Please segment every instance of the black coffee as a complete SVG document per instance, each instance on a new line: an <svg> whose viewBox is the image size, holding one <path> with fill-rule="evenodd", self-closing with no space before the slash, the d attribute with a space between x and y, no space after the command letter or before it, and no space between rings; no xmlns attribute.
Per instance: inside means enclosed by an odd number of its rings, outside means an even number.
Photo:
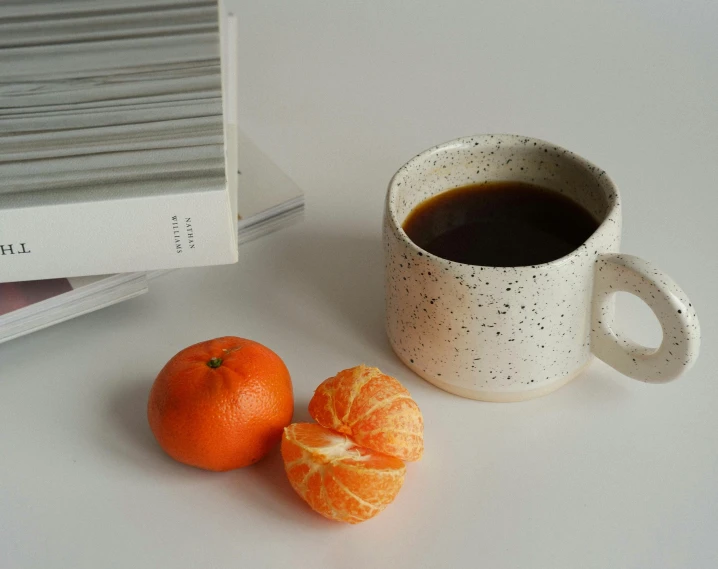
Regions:
<svg viewBox="0 0 718 569"><path fill-rule="evenodd" d="M430 253L449 260L467 264L500 267L536 265L560 258L576 249L596 230L599 224L589 212L572 200L553 190L523 182L494 182L463 187L447 191L425 201L414 208L404 223L403 229L414 243Z"/></svg>

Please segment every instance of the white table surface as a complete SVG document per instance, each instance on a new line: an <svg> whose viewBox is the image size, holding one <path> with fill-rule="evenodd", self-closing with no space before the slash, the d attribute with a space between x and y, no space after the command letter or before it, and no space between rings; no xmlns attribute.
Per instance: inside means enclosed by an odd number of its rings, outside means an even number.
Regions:
<svg viewBox="0 0 718 569"><path fill-rule="evenodd" d="M242 126L306 191L308 212L305 223L242 247L239 266L182 271L153 282L148 295L0 346L0 566L4 568L390 567L585 568L708 569L718 566L718 364L716 338L718 263L718 3L709 1L406 2L373 0L361 2L241 2ZM626 378L597 361L580 378L548 397L515 405L480 403L445 394L406 370L389 349L384 332L380 225L385 187L391 175L406 159L436 142L482 132L513 132L548 139L575 151L608 170L623 192L625 228L623 250L653 260L683 286L698 309L704 334L702 357L686 377L664 386L646 385ZM374 520L356 527L332 523L311 512L287 484L278 451L251 467L220 475L173 463L155 444L145 418L146 397L154 377L169 357L188 344L227 334L250 337L268 345L283 357L294 377L297 420L307 420L307 402L320 380L364 361L402 379L420 405L425 416L425 459L408 467L406 483L394 504ZM646 306L622 297L619 318L636 339L655 344L661 338Z"/></svg>

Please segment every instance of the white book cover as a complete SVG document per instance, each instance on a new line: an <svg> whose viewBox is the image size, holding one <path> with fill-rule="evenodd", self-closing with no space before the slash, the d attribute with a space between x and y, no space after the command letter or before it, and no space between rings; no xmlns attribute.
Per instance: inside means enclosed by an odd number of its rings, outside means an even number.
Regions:
<svg viewBox="0 0 718 569"><path fill-rule="evenodd" d="M167 272L159 271L122 274L0 283L0 343L28 334L90 312L131 298L148 291L149 281ZM265 154L246 136L239 130L237 163L241 191L236 200L239 220L237 231L237 242L242 244L302 220L304 207L304 198L301 189Z"/></svg>
<svg viewBox="0 0 718 569"><path fill-rule="evenodd" d="M236 22L217 1L157 0L3 0L0 4L0 278L0 282L7 282L231 263L237 260L236 217L237 168L236 99Z"/></svg>

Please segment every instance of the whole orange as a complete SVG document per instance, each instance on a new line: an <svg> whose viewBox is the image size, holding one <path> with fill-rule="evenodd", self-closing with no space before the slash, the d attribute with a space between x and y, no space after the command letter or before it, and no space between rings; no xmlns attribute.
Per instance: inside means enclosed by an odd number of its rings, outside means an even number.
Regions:
<svg viewBox="0 0 718 569"><path fill-rule="evenodd" d="M293 393L290 375L282 359L270 349L256 342L236 337L223 337L193 345L179 352L161 370L150 392L148 404L148 418L151 429L160 446L175 460L192 466L215 471L225 471L249 465L261 459L281 438L283 430L291 421L293 410Z"/></svg>

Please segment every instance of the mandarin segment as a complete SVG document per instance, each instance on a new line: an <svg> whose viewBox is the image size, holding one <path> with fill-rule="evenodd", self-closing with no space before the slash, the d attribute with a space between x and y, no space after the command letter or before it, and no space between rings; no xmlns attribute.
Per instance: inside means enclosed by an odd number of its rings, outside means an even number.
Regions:
<svg viewBox="0 0 718 569"><path fill-rule="evenodd" d="M281 451L289 481L296 492L316 511L329 519L355 524L374 517L393 501L403 484L405 472L405 464L395 457L387 456L359 446L347 436L313 423L295 423L285 428L282 440Z"/></svg>
<svg viewBox="0 0 718 569"><path fill-rule="evenodd" d="M376 368L362 365L339 372L336 376L324 381L316 390L309 404L309 413L321 425L352 437L358 444L382 453L409 461L419 460L423 453L423 418L417 404L399 381Z"/></svg>

